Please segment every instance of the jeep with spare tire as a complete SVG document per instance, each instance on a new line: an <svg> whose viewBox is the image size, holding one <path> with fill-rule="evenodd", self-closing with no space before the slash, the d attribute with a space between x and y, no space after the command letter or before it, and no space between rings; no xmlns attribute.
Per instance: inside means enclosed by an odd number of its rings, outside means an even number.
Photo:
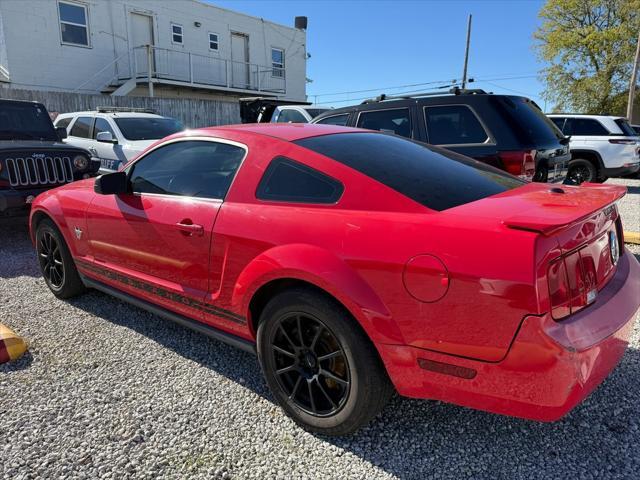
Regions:
<svg viewBox="0 0 640 480"><path fill-rule="evenodd" d="M55 129L46 108L41 103L0 99L0 218L5 217L25 216L29 213L30 205L37 195L45 191L68 183L95 175L99 168L99 161L93 160L88 151L62 143L62 139L66 137L66 129Z"/></svg>

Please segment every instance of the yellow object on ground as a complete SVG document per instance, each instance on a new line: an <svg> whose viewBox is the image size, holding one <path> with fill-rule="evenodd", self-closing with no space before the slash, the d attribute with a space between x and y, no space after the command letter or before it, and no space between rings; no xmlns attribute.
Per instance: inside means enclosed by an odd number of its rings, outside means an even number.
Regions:
<svg viewBox="0 0 640 480"><path fill-rule="evenodd" d="M0 364L15 360L21 357L27 351L27 345L25 340L10 329L0 323Z"/></svg>
<svg viewBox="0 0 640 480"><path fill-rule="evenodd" d="M640 232L625 231L623 232L624 238L624 243L640 244Z"/></svg>

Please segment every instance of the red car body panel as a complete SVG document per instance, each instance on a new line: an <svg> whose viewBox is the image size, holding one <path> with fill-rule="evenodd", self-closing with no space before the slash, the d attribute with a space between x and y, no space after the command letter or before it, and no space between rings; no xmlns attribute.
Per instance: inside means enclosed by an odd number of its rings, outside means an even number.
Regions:
<svg viewBox="0 0 640 480"><path fill-rule="evenodd" d="M438 399L485 410L540 420L552 420L565 414L602 381L622 356L639 302L640 273L636 260L627 252L616 268L602 239L617 228L618 215L614 204L626 191L621 186L563 187L563 194L544 184L531 184L440 212L433 211L351 168L291 142L316 135L347 134L357 130L323 125L268 124L204 129L175 135L158 143L179 139L226 139L246 146L247 154L224 201L161 196L99 195L93 192L94 179L76 183L39 195L32 208L32 221L44 213L52 218L63 233L81 273L131 295L248 340L255 340L255 318L251 318L251 300L272 282L293 279L311 284L333 296L353 315L375 345L397 390L405 396ZM336 204L321 205L256 200L256 189L272 158L282 155L320 171L345 185L343 194ZM551 318L548 270L550 262L579 248L584 258L592 262L599 295L595 303L559 322ZM203 225L202 235L187 236L177 223Z"/></svg>

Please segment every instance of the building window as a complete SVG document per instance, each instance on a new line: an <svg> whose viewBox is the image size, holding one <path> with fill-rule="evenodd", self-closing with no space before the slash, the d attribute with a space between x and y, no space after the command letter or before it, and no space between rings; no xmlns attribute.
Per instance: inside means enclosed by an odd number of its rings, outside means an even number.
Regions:
<svg viewBox="0 0 640 480"><path fill-rule="evenodd" d="M209 33L209 50L214 51L218 51L219 49L219 38L217 33Z"/></svg>
<svg viewBox="0 0 640 480"><path fill-rule="evenodd" d="M171 23L172 41L172 43L182 45L183 43L183 27L180 25Z"/></svg>
<svg viewBox="0 0 640 480"><path fill-rule="evenodd" d="M89 46L89 40L87 7L84 5L59 1L58 5L62 42L66 44L84 46Z"/></svg>
<svg viewBox="0 0 640 480"><path fill-rule="evenodd" d="M272 77L284 77L285 59L285 53L283 49L277 48L271 48L272 66Z"/></svg>

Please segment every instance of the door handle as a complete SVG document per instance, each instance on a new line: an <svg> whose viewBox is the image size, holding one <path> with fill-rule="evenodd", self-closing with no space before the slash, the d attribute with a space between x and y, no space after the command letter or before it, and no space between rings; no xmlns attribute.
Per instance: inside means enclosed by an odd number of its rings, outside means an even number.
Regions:
<svg viewBox="0 0 640 480"><path fill-rule="evenodd" d="M201 225L192 223L192 220L186 219L176 224L176 227L184 234L188 236L204 236L204 227Z"/></svg>

